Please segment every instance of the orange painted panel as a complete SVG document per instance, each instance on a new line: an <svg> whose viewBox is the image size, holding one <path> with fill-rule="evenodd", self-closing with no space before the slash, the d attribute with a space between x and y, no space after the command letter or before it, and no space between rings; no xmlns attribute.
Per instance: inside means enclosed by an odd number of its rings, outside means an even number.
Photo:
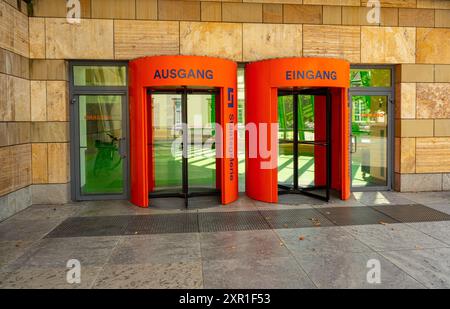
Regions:
<svg viewBox="0 0 450 309"><path fill-rule="evenodd" d="M349 81L350 64L345 60L326 58L280 58L254 62L246 65L245 81L246 91L246 194L253 199L269 202L278 202L278 164L277 160L278 142L278 107L277 92L279 88L289 89L296 88L315 88L326 87L331 89L332 95L332 114L333 130L332 139L336 145L332 146L332 187L340 191L342 200L350 197L350 188L348 136L348 119L347 92ZM326 169L322 165L324 154L317 152L318 156L316 163L318 166L316 175L318 182L323 182ZM324 132L324 126L317 131ZM320 97L315 97L320 102Z"/></svg>
<svg viewBox="0 0 450 309"><path fill-rule="evenodd" d="M217 165L220 169L216 174L220 178L221 200L223 204L229 204L238 198L237 142L237 132L235 124L237 123L237 66L235 62L218 58L195 56L156 56L140 58L129 62L129 92L130 98L129 102L130 122L130 167L131 189L131 202L142 207L148 207L149 203L148 195L154 184L153 169L153 155L149 150L147 143L152 140L151 117L151 109L147 101L147 88L164 87L212 87L220 89L220 99L218 107L217 119L224 130L217 144L219 148L222 144L226 156L219 160Z"/></svg>

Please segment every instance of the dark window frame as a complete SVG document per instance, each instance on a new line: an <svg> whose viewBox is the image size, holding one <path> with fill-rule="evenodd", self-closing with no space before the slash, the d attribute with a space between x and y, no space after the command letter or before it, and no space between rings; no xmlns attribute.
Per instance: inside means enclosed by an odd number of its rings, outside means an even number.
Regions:
<svg viewBox="0 0 450 309"><path fill-rule="evenodd" d="M352 103L351 96L362 96L366 95L371 96L388 96L388 119L387 128L388 132L387 139L387 181L386 186L354 187L353 186L351 181L351 191L354 192L381 191L393 191L395 171L395 93L395 83L396 79L395 72L395 65L364 64L364 65L357 64L355 65L351 65L350 69L390 69L391 73L391 80L390 87L350 87L348 96L349 116L349 132L352 133ZM351 180L352 180L352 175L351 142L350 140L349 147L350 158L349 163L350 167L349 171Z"/></svg>
<svg viewBox="0 0 450 309"><path fill-rule="evenodd" d="M130 195L130 186L129 151L129 111L128 100L129 96L128 85L129 80L128 75L128 61L94 60L71 60L69 63L69 97L70 113L69 117L70 121L70 177L71 199L75 201L98 200L118 200L129 199ZM126 157L124 160L124 166L123 193L119 194L113 194L103 193L85 195L81 193L80 182L80 157L77 139L79 140L78 105L77 99L81 95L113 95L122 96L123 111L122 118L123 127L122 132L125 139L125 149ZM74 66L125 66L126 82L126 86L74 86Z"/></svg>

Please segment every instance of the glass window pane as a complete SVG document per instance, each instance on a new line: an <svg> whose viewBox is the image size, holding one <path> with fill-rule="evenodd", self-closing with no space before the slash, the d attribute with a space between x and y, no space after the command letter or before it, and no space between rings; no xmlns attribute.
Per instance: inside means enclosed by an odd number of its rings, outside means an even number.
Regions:
<svg viewBox="0 0 450 309"><path fill-rule="evenodd" d="M127 82L126 79L126 66L73 66L73 78L75 86L126 86Z"/></svg>
<svg viewBox="0 0 450 309"><path fill-rule="evenodd" d="M182 186L182 132L183 128L182 119L181 101L182 99L180 94L152 94L152 118L153 140L150 151L152 153L154 160L152 179L154 191L179 191Z"/></svg>
<svg viewBox="0 0 450 309"><path fill-rule="evenodd" d="M80 149L80 169L81 191L82 195L95 194L118 194L123 193L123 160L119 153L120 141L122 137L122 96L94 95L83 95L79 97L79 119L80 133L79 137Z"/></svg>
<svg viewBox="0 0 450 309"><path fill-rule="evenodd" d="M388 100L388 96L352 96L352 136L351 140L352 182L352 187L387 186L387 121L388 117L387 112Z"/></svg>
<svg viewBox="0 0 450 309"><path fill-rule="evenodd" d="M187 98L187 115L188 149L188 182L190 191L196 191L201 188L216 189L216 168L215 125L215 95L207 94L190 94Z"/></svg>
<svg viewBox="0 0 450 309"><path fill-rule="evenodd" d="M350 75L351 87L391 87L391 69L350 69Z"/></svg>

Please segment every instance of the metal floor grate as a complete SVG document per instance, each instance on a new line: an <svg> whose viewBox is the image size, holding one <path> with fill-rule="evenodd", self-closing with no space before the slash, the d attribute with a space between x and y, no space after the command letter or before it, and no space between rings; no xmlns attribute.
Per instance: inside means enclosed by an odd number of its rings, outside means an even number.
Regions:
<svg viewBox="0 0 450 309"><path fill-rule="evenodd" d="M182 213L178 214L169 214L145 215L135 216L129 223L125 230L125 235L144 234L151 234L174 233L189 233L198 232L198 220L197 213Z"/></svg>
<svg viewBox="0 0 450 309"><path fill-rule="evenodd" d="M234 211L232 212L211 212L199 213L199 232L237 231L248 230L259 230L270 229L270 227L258 211Z"/></svg>
<svg viewBox="0 0 450 309"><path fill-rule="evenodd" d="M270 226L272 229L290 228L317 227L322 226L330 226L335 225L319 212L313 209L286 209L284 210L262 210L261 212L262 216L266 219Z"/></svg>
<svg viewBox="0 0 450 309"><path fill-rule="evenodd" d="M47 235L46 238L72 237L95 236L108 236L123 235L128 224L133 217L134 216L94 216L92 217L75 217L69 218L64 221Z"/></svg>
<svg viewBox="0 0 450 309"><path fill-rule="evenodd" d="M101 216L83 217L73 217L67 219L49 233L45 238L85 237L90 236L111 236L149 234L207 232L256 230L313 227L338 225L338 226L388 223L442 221L450 221L450 215L441 212L422 205L395 205L344 207L331 207L312 209L291 209L248 211L188 212L172 214Z"/></svg>
<svg viewBox="0 0 450 309"><path fill-rule="evenodd" d="M431 208L425 206L420 204L411 204L409 205L390 205L370 206L374 209L401 222L409 223L414 222L446 221L450 221L450 215Z"/></svg>
<svg viewBox="0 0 450 309"><path fill-rule="evenodd" d="M323 215L327 217L330 221L339 226L358 225L378 224L383 223L399 223L398 221L382 213L376 211L368 207L364 206L358 206L356 207L332 207L322 208L318 209Z"/></svg>

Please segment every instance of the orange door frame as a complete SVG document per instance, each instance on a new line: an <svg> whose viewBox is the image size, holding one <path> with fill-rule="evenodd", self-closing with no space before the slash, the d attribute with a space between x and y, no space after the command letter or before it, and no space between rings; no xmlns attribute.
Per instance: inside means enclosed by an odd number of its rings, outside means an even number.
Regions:
<svg viewBox="0 0 450 309"><path fill-rule="evenodd" d="M348 96L350 64L343 60L327 58L280 58L254 62L246 65L245 80L246 90L246 127L254 128L246 131L246 194L251 198L262 201L276 203L278 199L278 164L277 160L278 148L278 88L314 88L325 87L331 89L332 111L332 167L331 188L340 191L340 196L343 200L350 198L349 144L349 119ZM317 157L318 168L315 174L316 180L322 181L326 169L319 164L324 161ZM265 125L264 129L261 125Z"/></svg>
<svg viewBox="0 0 450 309"><path fill-rule="evenodd" d="M129 103L130 125L130 168L131 190L131 203L141 207L149 207L149 193L153 186L153 170L153 155L147 146L152 137L151 115L148 107L150 100L147 96L147 88L162 87L199 87L220 88L220 100L216 120L223 130L215 130L222 133L217 136L216 147L223 154L221 158L216 158L220 170L216 171L216 177L220 177L221 202L226 205L238 199L237 140L237 101L236 97L237 81L237 64L232 61L218 58L195 56L156 56L140 58L129 62L129 90L130 98Z"/></svg>

